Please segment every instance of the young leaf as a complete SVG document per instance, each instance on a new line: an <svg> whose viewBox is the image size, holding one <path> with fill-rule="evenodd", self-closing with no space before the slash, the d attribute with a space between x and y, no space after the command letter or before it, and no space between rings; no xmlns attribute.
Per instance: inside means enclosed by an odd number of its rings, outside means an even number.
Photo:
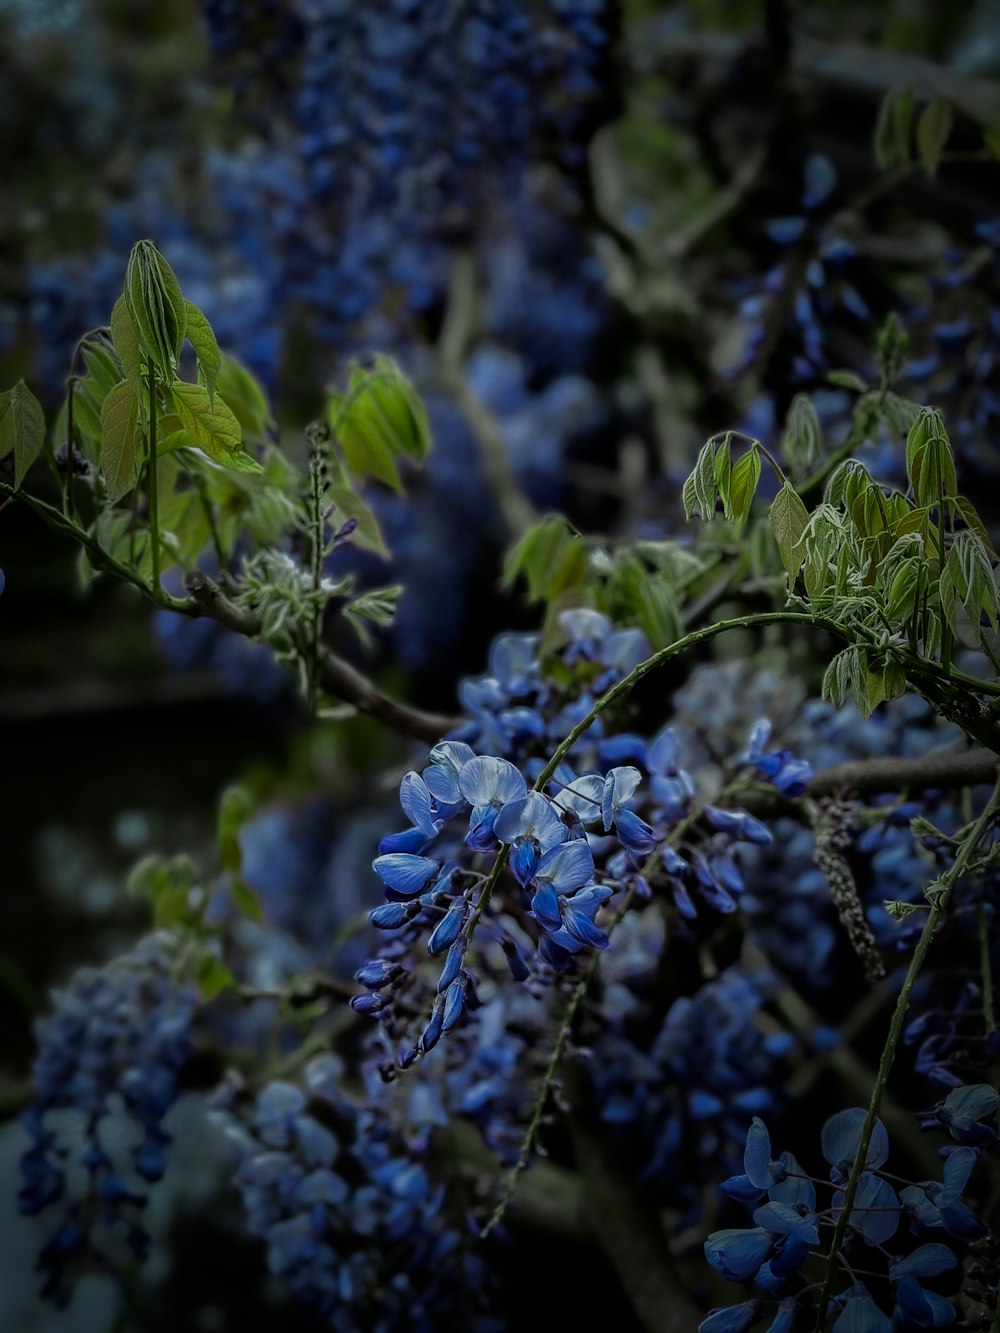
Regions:
<svg viewBox="0 0 1000 1333"><path fill-rule="evenodd" d="M430 436L426 414L418 395L390 358L377 357L372 371L359 366L351 372L347 395L332 395L327 406L327 419L335 438L342 447L347 465L359 480L371 475L401 493L403 489L395 462L402 455L422 464L429 448Z"/></svg>
<svg viewBox="0 0 1000 1333"><path fill-rule="evenodd" d="M728 506L730 493L732 468L731 453L731 437L727 434L723 439L716 452L714 462L714 472L716 489L723 502L724 506ZM711 504L714 510L714 496Z"/></svg>
<svg viewBox="0 0 1000 1333"><path fill-rule="evenodd" d="M170 387L174 409L183 429L187 431L195 445L217 462L235 471L259 475L263 470L257 460L241 448L241 431L238 421L221 396L213 403L206 388L201 385L175 380Z"/></svg>
<svg viewBox="0 0 1000 1333"><path fill-rule="evenodd" d="M174 377L187 324L186 304L173 271L151 241L144 240L136 243L130 256L126 272L124 297L140 349L154 363L163 379L170 383Z"/></svg>
<svg viewBox="0 0 1000 1333"><path fill-rule="evenodd" d="M895 313L891 312L885 321L879 333L877 345L883 387L890 385L897 377L905 363L909 338L902 329Z"/></svg>
<svg viewBox="0 0 1000 1333"><path fill-rule="evenodd" d="M242 866L242 853L239 843L239 833L254 812L255 804L252 794L245 786L232 785L224 791L220 800L217 824L217 841L221 865L227 871L239 871Z"/></svg>
<svg viewBox="0 0 1000 1333"><path fill-rule="evenodd" d="M187 321L185 335L194 349L204 376L210 399L214 399L215 391L221 365L221 354L212 327L205 315L191 301L184 301Z"/></svg>
<svg viewBox="0 0 1000 1333"><path fill-rule="evenodd" d="M216 384L217 391L232 411L243 430L253 435L261 436L267 432L271 423L267 399L263 389L249 370L235 358L227 354L221 354L221 363Z"/></svg>
<svg viewBox="0 0 1000 1333"><path fill-rule="evenodd" d="M0 460L13 451L15 463L15 475L14 488L18 489L29 469L40 453L44 442L45 428L44 414L40 405L22 378L13 388L0 396Z"/></svg>
<svg viewBox="0 0 1000 1333"><path fill-rule="evenodd" d="M761 473L761 461L758 447L755 443L739 460L733 468L731 482L729 513L727 517L738 523L746 518L755 496Z"/></svg>
<svg viewBox="0 0 1000 1333"><path fill-rule="evenodd" d="M885 97L880 106L874 133L873 148L876 163L881 170L908 162L911 156L910 135L914 106L912 93L892 90Z"/></svg>
<svg viewBox="0 0 1000 1333"><path fill-rule="evenodd" d="M696 509L703 522L708 522L715 514L716 486L714 459L717 441L713 438L706 443L699 452L694 468L684 484L682 495L686 518L690 519Z"/></svg>
<svg viewBox="0 0 1000 1333"><path fill-rule="evenodd" d="M994 549L987 530L983 521L975 507L966 497L954 496L948 501L953 510L960 515L968 527L977 532L992 560L1000 560L1000 557Z"/></svg>
<svg viewBox="0 0 1000 1333"><path fill-rule="evenodd" d="M143 392L142 375L142 353L124 295L119 297L113 309L110 324L113 343L121 365L123 375L136 397L141 400Z"/></svg>
<svg viewBox="0 0 1000 1333"><path fill-rule="evenodd" d="M917 122L916 141L919 158L927 174L934 177L944 148L952 130L954 118L951 106L943 97L937 96L924 108Z"/></svg>
<svg viewBox="0 0 1000 1333"><path fill-rule="evenodd" d="M334 519L335 524L348 519L357 519L357 525L351 537L352 545L360 549L369 550L385 559L389 558L390 553L385 544L381 530L375 515L362 499L347 484L338 484L327 487L327 496L336 508Z"/></svg>
<svg viewBox="0 0 1000 1333"><path fill-rule="evenodd" d="M791 470L797 476L804 476L818 459L822 451L822 431L813 403L807 395L800 393L793 398L787 417L782 449Z"/></svg>
<svg viewBox="0 0 1000 1333"><path fill-rule="evenodd" d="M785 482L770 506L770 522L790 584L794 582L805 555L802 539L808 520L808 513L803 502L792 486Z"/></svg>
<svg viewBox="0 0 1000 1333"><path fill-rule="evenodd" d="M128 383L124 379L109 393L103 405L101 418L102 438L100 463L110 501L114 503L135 486L139 475L138 441L141 433L141 424L139 414L139 401Z"/></svg>
<svg viewBox="0 0 1000 1333"><path fill-rule="evenodd" d="M365 621L381 628L386 628L392 625L396 614L396 605L404 590L403 585L394 585L381 588L370 589L345 605L343 611L364 643L370 641Z"/></svg>
<svg viewBox="0 0 1000 1333"><path fill-rule="evenodd" d="M519 575L524 577L528 585L528 596L531 601L548 601L567 588L582 583L586 568L584 544L578 532L560 515L549 515L527 531L508 554L504 567L504 583L508 586L514 583Z"/></svg>

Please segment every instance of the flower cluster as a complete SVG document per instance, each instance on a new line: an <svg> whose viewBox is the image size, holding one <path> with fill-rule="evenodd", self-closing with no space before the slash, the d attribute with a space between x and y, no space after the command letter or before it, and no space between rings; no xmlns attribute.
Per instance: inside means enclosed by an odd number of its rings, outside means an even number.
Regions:
<svg viewBox="0 0 1000 1333"><path fill-rule="evenodd" d="M305 1088L281 1081L265 1085L246 1114L236 1105L217 1111L240 1152L235 1181L242 1196L251 1232L265 1242L268 1268L321 1324L340 1333L385 1333L393 1329L465 1328L490 1333L498 1327L481 1312L489 1287L485 1264L469 1251L460 1202L451 1211L442 1186L433 1182L425 1161L427 1140L412 1131L406 1143L379 1116L358 1106L344 1094L343 1066L335 1056L322 1056L305 1066Z"/></svg>
<svg viewBox="0 0 1000 1333"><path fill-rule="evenodd" d="M698 799L693 778L679 763L679 743L668 726L649 742L631 733L608 735L596 700L646 655L646 641L634 630L619 631L600 613L577 609L559 617L567 641L555 659L574 684L555 679L540 659L537 635L505 635L493 645L490 676L465 683L462 698L472 718L461 739L442 740L431 752L429 766L404 776L399 797L411 827L382 839L373 867L385 885L387 902L371 913L371 924L392 938L356 975L366 990L351 1002L357 1011L378 1016L401 1036L411 1029L421 1008L417 943L426 938L425 953L444 960L435 984L430 1018L400 1053L405 1068L478 1005L476 964L470 952L474 931L481 937L477 951L488 970L499 949L516 981L567 970L584 950L607 948L609 923L601 911L618 894L621 907L650 898L652 881L663 885L680 920L696 919L699 902L722 914L733 914L745 886L737 847L769 843L770 831L749 813ZM809 771L787 751L765 752L766 727L756 728L742 763L787 792L798 790ZM575 725L585 729L550 775L538 751L554 747ZM477 754L469 740L490 752Z"/></svg>
<svg viewBox="0 0 1000 1333"><path fill-rule="evenodd" d="M994 1111L1000 1101L994 1089L983 1086L958 1089L936 1110L940 1123L947 1124L961 1145L947 1152L941 1181L925 1180L898 1187L900 1178L883 1170L889 1154L889 1136L881 1121L876 1120L847 1227L848 1276L863 1265L866 1274L882 1255L892 1301L891 1320L866 1284L855 1279L834 1300L832 1329L836 1332L908 1330L951 1325L957 1316L950 1300L921 1284L958 1266L955 1246L942 1243L942 1233L961 1248L985 1238L988 1230L961 1201L979 1150L965 1144L962 1135L984 1141L991 1132L979 1122ZM834 1228L843 1209L846 1185L861 1143L866 1110L852 1107L827 1119L821 1133L821 1151L830 1168L828 1182L809 1176L790 1151L773 1157L770 1137L762 1120L755 1116L747 1134L742 1173L729 1178L721 1186L729 1196L753 1208L754 1227L715 1231L704 1244L709 1264L730 1282L753 1284L761 1294L735 1307L713 1311L700 1326L700 1333L741 1333L772 1311L771 1329L791 1329L797 1306L809 1299L806 1271L823 1230ZM921 1243L904 1255L898 1237L904 1220ZM829 1202L819 1197L818 1189L830 1192Z"/></svg>
<svg viewBox="0 0 1000 1333"><path fill-rule="evenodd" d="M45 1274L44 1293L63 1305L72 1292L69 1270L82 1271L91 1260L121 1272L121 1251L144 1258L149 1238L138 1220L145 1199L141 1185L159 1180L165 1171L170 1137L162 1122L178 1095L178 1080L193 1048L191 1029L197 997L192 988L178 987L172 978L173 940L160 933L143 940L132 953L119 956L101 970L85 969L75 974L67 988L54 994L54 1011L36 1023L38 1051L34 1069L34 1099L22 1119L32 1143L22 1160L21 1212L35 1214L62 1202L64 1216L40 1255L39 1267Z"/></svg>

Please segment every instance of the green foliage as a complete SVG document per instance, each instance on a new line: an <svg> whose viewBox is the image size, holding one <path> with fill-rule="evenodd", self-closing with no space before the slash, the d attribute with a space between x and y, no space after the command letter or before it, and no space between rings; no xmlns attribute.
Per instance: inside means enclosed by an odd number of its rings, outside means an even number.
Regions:
<svg viewBox="0 0 1000 1333"><path fill-rule="evenodd" d="M174 380L169 389L169 400L173 406L182 430L186 431L191 443L202 450L215 461L236 471L259 475L263 470L259 462L241 448L242 431L234 414L221 396L214 400L206 386Z"/></svg>
<svg viewBox="0 0 1000 1333"><path fill-rule="evenodd" d="M101 411L101 454L100 463L105 482L108 499L113 503L134 488L139 479L139 445L141 438L141 412L140 401L126 380L122 380L105 398Z"/></svg>
<svg viewBox="0 0 1000 1333"><path fill-rule="evenodd" d="M425 411L419 397L391 358L378 355L370 369L361 365L355 365L349 374L347 393L329 395L325 415L333 437L340 448L349 473L359 482L371 476L402 494L403 487L398 468L398 459L407 458L419 465L425 460L430 444L430 431Z"/></svg>
<svg viewBox="0 0 1000 1333"><path fill-rule="evenodd" d="M129 259L125 277L124 300L140 351L162 379L168 383L174 379L187 326L187 306L176 278L170 266L150 240L136 242Z"/></svg>
<svg viewBox="0 0 1000 1333"><path fill-rule="evenodd" d="M0 394L0 459L13 452L15 463L14 490L19 489L28 471L41 452L44 442L45 428L44 415L40 405L22 379L10 390Z"/></svg>
<svg viewBox="0 0 1000 1333"><path fill-rule="evenodd" d="M585 569L585 544L579 532L562 515L554 514L547 516L527 530L510 551L505 561L503 575L505 585L512 586L520 577L526 581L529 601L551 603L568 589L582 586Z"/></svg>

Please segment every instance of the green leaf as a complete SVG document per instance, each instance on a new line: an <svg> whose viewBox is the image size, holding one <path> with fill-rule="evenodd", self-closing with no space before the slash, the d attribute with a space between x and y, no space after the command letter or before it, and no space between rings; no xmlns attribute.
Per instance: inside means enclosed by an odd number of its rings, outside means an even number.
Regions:
<svg viewBox="0 0 1000 1333"><path fill-rule="evenodd" d="M272 424L266 395L258 381L246 367L235 358L227 354L223 354L216 384L216 390L232 411L243 430L258 436L266 434Z"/></svg>
<svg viewBox="0 0 1000 1333"><path fill-rule="evenodd" d="M138 442L142 434L138 400L127 381L123 380L107 395L102 410L102 441L100 462L110 502L114 503L137 485L140 470Z"/></svg>
<svg viewBox="0 0 1000 1333"><path fill-rule="evenodd" d="M749 512L755 496L761 473L761 465L759 449L756 442L739 460L734 466L731 479L730 512L727 516L737 523L743 522Z"/></svg>
<svg viewBox="0 0 1000 1333"><path fill-rule="evenodd" d="M901 327L895 312L891 312L885 321L878 335L877 345L882 381L884 387L889 385L896 379L905 363L909 339Z"/></svg>
<svg viewBox="0 0 1000 1333"><path fill-rule="evenodd" d="M81 346L81 355L87 372L85 379L90 381L96 401L101 402L122 377L122 370L117 358L104 340L99 341L95 338L84 340Z"/></svg>
<svg viewBox="0 0 1000 1333"><path fill-rule="evenodd" d="M187 431L195 445L217 462L235 471L252 474L260 474L264 471L258 461L241 448L241 429L236 418L220 395L213 403L205 386L176 380L170 386L174 409L183 429Z"/></svg>
<svg viewBox="0 0 1000 1333"><path fill-rule="evenodd" d="M521 575L528 583L528 596L531 601L549 601L566 589L582 584L586 568L584 543L578 532L560 515L549 515L528 529L507 556L504 567L504 584L510 586Z"/></svg>
<svg viewBox="0 0 1000 1333"><path fill-rule="evenodd" d="M884 98L880 106L873 137L873 150L876 163L881 170L909 162L911 156L910 135L915 101L909 91L892 90Z"/></svg>
<svg viewBox="0 0 1000 1333"><path fill-rule="evenodd" d="M822 453L822 431L813 403L807 395L799 393L793 399L788 412L782 449L791 470L796 476L804 476L816 462Z"/></svg>
<svg viewBox="0 0 1000 1333"><path fill-rule="evenodd" d="M243 917L256 924L261 924L264 920L263 909L258 895L246 884L238 874L234 874L229 883L229 891L234 907Z"/></svg>
<svg viewBox="0 0 1000 1333"><path fill-rule="evenodd" d="M686 518L690 519L696 509L702 521L707 522L714 516L717 490L714 461L718 441L714 438L706 443L699 452L694 468L683 485L682 496Z"/></svg>
<svg viewBox="0 0 1000 1333"><path fill-rule="evenodd" d="M220 798L217 822L217 843L221 864L226 871L239 871L242 867L242 853L239 843L239 834L254 812L256 803L250 791L242 785L232 785L225 790Z"/></svg>
<svg viewBox="0 0 1000 1333"><path fill-rule="evenodd" d="M143 391L142 372L142 352L124 294L117 301L112 312L110 324L113 343L125 378L137 398L142 400Z"/></svg>
<svg viewBox="0 0 1000 1333"><path fill-rule="evenodd" d="M235 987L235 979L230 969L222 963L211 952L206 952L199 959L196 972L198 985L202 998L207 1001L214 998L223 992Z"/></svg>
<svg viewBox="0 0 1000 1333"><path fill-rule="evenodd" d="M403 585L398 584L369 590L352 600L343 607L343 613L349 620L363 642L367 643L369 639L366 622L384 628L391 626L395 618L397 602L404 590Z"/></svg>
<svg viewBox="0 0 1000 1333"><path fill-rule="evenodd" d="M204 376L210 399L214 399L215 390L221 366L221 354L212 327L205 315L193 303L185 300L186 322L185 335L194 349Z"/></svg>
<svg viewBox="0 0 1000 1333"><path fill-rule="evenodd" d="M357 526L349 539L355 547L373 552L387 560L391 555L386 545L378 522L373 512L351 487L345 484L334 484L327 487L327 497L335 505L337 522L352 518L357 520Z"/></svg>
<svg viewBox="0 0 1000 1333"><path fill-rule="evenodd" d="M1000 560L1000 557L994 549L987 530L983 521L975 507L967 498L960 496L951 496L948 502L952 509L960 515L968 527L976 531L987 550L992 560Z"/></svg>
<svg viewBox="0 0 1000 1333"><path fill-rule="evenodd" d="M794 582L805 555L802 539L808 522L808 513L803 502L792 486L786 482L779 491L770 508L770 522L790 584Z"/></svg>
<svg viewBox="0 0 1000 1333"><path fill-rule="evenodd" d="M718 447L714 460L714 467L715 487L725 506L728 506L731 486L732 465L731 454L731 437L727 434ZM713 493L711 505L714 511L715 498Z"/></svg>
<svg viewBox="0 0 1000 1333"><path fill-rule="evenodd" d="M922 111L917 122L916 135L917 150L922 165L929 176L934 177L940 161L941 155L953 128L954 118L952 108L949 102L941 96L936 96Z"/></svg>
<svg viewBox="0 0 1000 1333"><path fill-rule="evenodd" d="M843 650L834 657L826 668L821 687L821 698L828 700L837 708L842 707L852 675L852 657L857 655L858 650L852 647Z"/></svg>
<svg viewBox="0 0 1000 1333"><path fill-rule="evenodd" d="M327 405L327 419L335 438L341 447L348 467L357 479L373 477L401 493L403 489L396 462L399 457L407 457L419 464L424 461L430 444L430 434L426 413L418 395L390 358L379 356L371 370L358 366L352 371L346 395L331 395Z"/></svg>
<svg viewBox="0 0 1000 1333"><path fill-rule="evenodd" d="M14 490L20 488L26 474L39 455L44 444L45 422L42 408L22 378L13 388L0 396L0 459L13 452L15 461L15 473Z"/></svg>
<svg viewBox="0 0 1000 1333"><path fill-rule="evenodd" d="M859 392L865 392L869 386L854 371L843 369L828 371L826 378L828 382L838 387Z"/></svg>
<svg viewBox="0 0 1000 1333"><path fill-rule="evenodd" d="M157 368L162 378L168 383L174 379L186 330L187 314L186 305L176 278L170 266L150 240L136 242L129 259L125 281L124 297L140 349Z"/></svg>

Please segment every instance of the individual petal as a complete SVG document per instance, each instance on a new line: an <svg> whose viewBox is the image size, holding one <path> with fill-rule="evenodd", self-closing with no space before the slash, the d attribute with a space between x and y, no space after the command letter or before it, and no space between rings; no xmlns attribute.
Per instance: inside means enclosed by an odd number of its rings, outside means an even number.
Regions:
<svg viewBox="0 0 1000 1333"><path fill-rule="evenodd" d="M988 1228L978 1219L971 1212L965 1205L956 1200L940 1207L940 1222L948 1234L966 1243L971 1243L988 1235Z"/></svg>
<svg viewBox="0 0 1000 1333"><path fill-rule="evenodd" d="M419 829L429 838L435 836L442 824L434 818L432 796L423 779L417 772L411 771L403 777L400 787L400 803L405 813L415 827Z"/></svg>
<svg viewBox="0 0 1000 1333"><path fill-rule="evenodd" d="M462 794L469 803L476 807L493 806L500 807L525 795L527 790L525 780L517 768L506 760L492 756L477 756L464 763L459 774L459 786Z"/></svg>
<svg viewBox="0 0 1000 1333"><path fill-rule="evenodd" d="M390 930L397 929L411 919L411 914L407 909L408 904L400 902L388 902L373 910L369 914L369 922L378 929Z"/></svg>
<svg viewBox="0 0 1000 1333"><path fill-rule="evenodd" d="M578 607L561 611L558 616L558 624L574 645L587 645L588 641L596 645L604 639L611 631L612 625L607 616L590 608Z"/></svg>
<svg viewBox="0 0 1000 1333"><path fill-rule="evenodd" d="M606 776L602 794L602 806L603 826L606 831L610 829L612 823L620 807L631 797L642 780L642 776L638 769L632 766L623 766L612 769Z"/></svg>
<svg viewBox="0 0 1000 1333"><path fill-rule="evenodd" d="M507 633L499 636L494 640L489 656L489 670L510 696L523 695L538 675L537 655L539 640L538 634L525 634Z"/></svg>
<svg viewBox="0 0 1000 1333"><path fill-rule="evenodd" d="M787 1235L776 1245L776 1252L770 1261L768 1266L774 1277L781 1279L801 1268L809 1256L811 1243L801 1236Z"/></svg>
<svg viewBox="0 0 1000 1333"><path fill-rule="evenodd" d="M749 1229L729 1229L712 1233L704 1244L704 1252L709 1263L713 1268L731 1281L742 1282L752 1278L773 1249L773 1241L766 1231L759 1228Z"/></svg>
<svg viewBox="0 0 1000 1333"><path fill-rule="evenodd" d="M646 764L646 743L640 736L630 733L621 733L601 741L598 750L599 761L603 766L610 767L630 761L639 764Z"/></svg>
<svg viewBox="0 0 1000 1333"><path fill-rule="evenodd" d="M732 1176L723 1181L720 1187L727 1196L746 1204L755 1203L763 1197L764 1191L753 1183L746 1174Z"/></svg>
<svg viewBox="0 0 1000 1333"><path fill-rule="evenodd" d="M555 805L568 812L574 814L585 824L594 822L602 816L602 799L605 781L600 774L585 774L578 777L567 776L566 780L561 779L557 773L556 778L563 783L552 798Z"/></svg>
<svg viewBox="0 0 1000 1333"><path fill-rule="evenodd" d="M513 844L518 838L531 838L537 842L541 850L545 851L565 840L568 835L568 830L550 801L539 792L529 791L525 796L507 803L498 814L494 824L495 836L503 843Z"/></svg>
<svg viewBox="0 0 1000 1333"><path fill-rule="evenodd" d="M768 1131L763 1121L755 1116L748 1131L744 1156L744 1171L754 1187L760 1190L767 1190L775 1181L771 1169L771 1144Z"/></svg>
<svg viewBox="0 0 1000 1333"><path fill-rule="evenodd" d="M420 853L427 844L428 836L419 828L414 827L398 833L385 835L378 843L379 855L397 852Z"/></svg>
<svg viewBox="0 0 1000 1333"><path fill-rule="evenodd" d="M679 743L673 730L668 726L661 730L648 747L647 760L647 766L650 773L665 775L672 773L679 755Z"/></svg>
<svg viewBox="0 0 1000 1333"><path fill-rule="evenodd" d="M430 1019L421 1036L418 1043L419 1049L424 1052L428 1052L439 1042L443 1029L443 1006L439 1000L435 1005Z"/></svg>
<svg viewBox="0 0 1000 1333"><path fill-rule="evenodd" d="M463 967L467 944L467 939L460 939L450 946L437 986L438 994L443 993L458 977Z"/></svg>
<svg viewBox="0 0 1000 1333"><path fill-rule="evenodd" d="M867 1291L861 1284L857 1284L852 1290L842 1311L833 1326L832 1333L892 1333L891 1321L877 1306Z"/></svg>
<svg viewBox="0 0 1000 1333"><path fill-rule="evenodd" d="M753 1300L736 1306L712 1309L709 1314L698 1326L697 1333L744 1333L758 1320L760 1313L760 1302Z"/></svg>
<svg viewBox="0 0 1000 1333"><path fill-rule="evenodd" d="M432 877L436 875L440 868L440 862L428 858L408 853L394 852L377 857L373 862L373 868L388 888L405 897L415 897L420 893Z"/></svg>
<svg viewBox="0 0 1000 1333"><path fill-rule="evenodd" d="M945 1327L955 1323L956 1311L949 1301L942 1297L922 1289L914 1276L908 1276L901 1280L895 1294L898 1310L910 1324L923 1328Z"/></svg>
<svg viewBox="0 0 1000 1333"><path fill-rule="evenodd" d="M772 732L772 723L767 717L761 717L754 722L750 731L747 749L741 757L745 760L751 762L761 756Z"/></svg>
<svg viewBox="0 0 1000 1333"><path fill-rule="evenodd" d="M467 912L467 904L464 898L455 900L433 930L427 942L427 948L432 957L445 951L456 941L465 921Z"/></svg>
<svg viewBox="0 0 1000 1333"><path fill-rule="evenodd" d="M706 803L703 809L709 824L716 830L728 833L735 839L761 845L768 845L773 839L770 830L759 820L745 811L727 811Z"/></svg>
<svg viewBox="0 0 1000 1333"><path fill-rule="evenodd" d="M463 1010L466 993L466 986L463 980L456 980L449 986L445 998L442 1019L443 1030L448 1031L455 1025Z"/></svg>
<svg viewBox="0 0 1000 1333"><path fill-rule="evenodd" d="M669 875L684 875L689 869L688 862L669 844L665 843L662 847L660 855L665 869Z"/></svg>
<svg viewBox="0 0 1000 1333"><path fill-rule="evenodd" d="M650 655L650 644L644 633L640 629L628 628L609 633L600 648L599 659L605 666L616 668L623 676L630 672Z"/></svg>
<svg viewBox="0 0 1000 1333"><path fill-rule="evenodd" d="M563 922L567 930L583 944L596 949L606 949L609 944L609 939L606 933L598 927L585 912L575 909L572 903L576 900L570 899L563 911Z"/></svg>
<svg viewBox="0 0 1000 1333"><path fill-rule="evenodd" d="M593 854L587 841L581 838L562 843L550 849L540 860L535 878L539 884L550 883L557 893L570 894L587 883L593 875L594 867Z"/></svg>
<svg viewBox="0 0 1000 1333"><path fill-rule="evenodd" d="M469 745L456 741L442 741L433 747L430 753L431 765L423 771L423 778L428 789L435 799L446 804L455 804L463 800L458 781L459 772L464 764L475 757L475 753Z"/></svg>
<svg viewBox="0 0 1000 1333"><path fill-rule="evenodd" d="M796 1300L793 1296L782 1301L777 1310L775 1316L765 1333L791 1333L794 1326L796 1311Z"/></svg>
<svg viewBox="0 0 1000 1333"><path fill-rule="evenodd" d="M889 1276L891 1281L897 1282L909 1277L925 1277L936 1276L955 1267L957 1263L957 1258L951 1249L941 1243L929 1243L921 1246L905 1257L890 1259Z"/></svg>
<svg viewBox="0 0 1000 1333"><path fill-rule="evenodd" d="M882 1244L893 1236L898 1228L900 1219L900 1203L895 1192L888 1182L869 1172L863 1172L861 1177L850 1216L850 1226L871 1244ZM843 1208L845 1196L843 1191L837 1191L833 1199L834 1209Z"/></svg>
<svg viewBox="0 0 1000 1333"><path fill-rule="evenodd" d="M943 1168L943 1179L944 1189L938 1202L943 1206L959 1199L966 1186L969 1177L978 1157L977 1151L970 1147L959 1147L951 1152L946 1159Z"/></svg>
<svg viewBox="0 0 1000 1333"><path fill-rule="evenodd" d="M531 904L531 909L539 923L546 932L553 932L559 930L562 925L558 896L551 884L541 883L534 893Z"/></svg>
<svg viewBox="0 0 1000 1333"><path fill-rule="evenodd" d="M821 1150L825 1159L836 1170L845 1174L849 1172L860 1143L862 1130L867 1114L865 1108L849 1108L827 1119L821 1132ZM883 1164L888 1157L889 1137L881 1120L876 1120L867 1153L866 1165L875 1168Z"/></svg>
<svg viewBox="0 0 1000 1333"><path fill-rule="evenodd" d="M812 1181L804 1177L801 1167L794 1155L788 1152L782 1152L778 1163L772 1163L772 1170L776 1177L776 1181L768 1191L768 1198L808 1212L816 1211L816 1191ZM783 1172L783 1178L777 1178Z"/></svg>
<svg viewBox="0 0 1000 1333"><path fill-rule="evenodd" d="M615 828L622 845L635 855L643 856L649 853L657 845L654 831L648 823L632 811L622 807L617 813L614 820Z"/></svg>
<svg viewBox="0 0 1000 1333"><path fill-rule="evenodd" d="M527 887L534 878L539 860L538 852L532 840L522 839L517 844L510 859L511 868L522 887Z"/></svg>
<svg viewBox="0 0 1000 1333"><path fill-rule="evenodd" d="M794 1208L779 1202L770 1201L754 1211L753 1220L757 1225L774 1234L792 1236L814 1246L819 1243L819 1234L814 1220L800 1215Z"/></svg>

